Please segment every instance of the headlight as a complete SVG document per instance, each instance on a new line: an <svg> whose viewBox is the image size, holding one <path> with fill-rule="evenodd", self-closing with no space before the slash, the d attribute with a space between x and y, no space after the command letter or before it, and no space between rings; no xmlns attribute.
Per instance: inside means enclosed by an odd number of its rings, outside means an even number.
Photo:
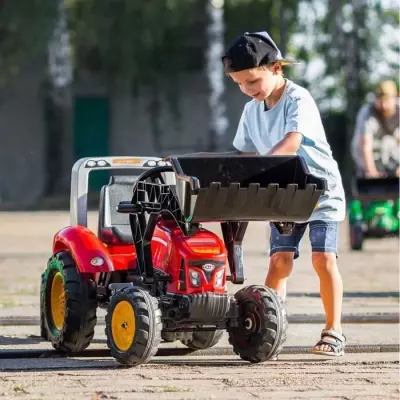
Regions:
<svg viewBox="0 0 400 400"><path fill-rule="evenodd" d="M95 266L99 266L97 267L104 265L104 259L101 257L95 257L91 259L91 265Z"/></svg>
<svg viewBox="0 0 400 400"><path fill-rule="evenodd" d="M191 269L190 268L189 272L191 284L194 287L200 287L201 285L201 279L200 274L198 271Z"/></svg>
<svg viewBox="0 0 400 400"><path fill-rule="evenodd" d="M90 168L105 167L110 166L110 164L105 160L99 159L101 160L90 160L86 162L85 166L86 168Z"/></svg>
<svg viewBox="0 0 400 400"><path fill-rule="evenodd" d="M215 286L217 287L221 287L223 286L223 282L225 270L225 267L216 272L215 277Z"/></svg>

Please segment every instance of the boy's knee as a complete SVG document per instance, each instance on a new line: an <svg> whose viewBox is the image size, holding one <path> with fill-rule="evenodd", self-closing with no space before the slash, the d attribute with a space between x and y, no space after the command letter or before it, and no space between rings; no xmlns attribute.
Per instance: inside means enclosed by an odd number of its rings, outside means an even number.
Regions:
<svg viewBox="0 0 400 400"><path fill-rule="evenodd" d="M270 259L270 268L276 270L278 270L284 272L290 273L293 267L294 253L290 252L277 252L272 255Z"/></svg>
<svg viewBox="0 0 400 400"><path fill-rule="evenodd" d="M314 268L318 271L324 272L324 271L328 272L332 270L334 268L336 268L336 255L335 253L327 252L313 252L312 255L312 260Z"/></svg>

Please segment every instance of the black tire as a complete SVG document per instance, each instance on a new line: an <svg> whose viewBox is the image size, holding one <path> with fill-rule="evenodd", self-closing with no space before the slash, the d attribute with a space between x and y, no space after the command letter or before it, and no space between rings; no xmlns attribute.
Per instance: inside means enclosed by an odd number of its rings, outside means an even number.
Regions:
<svg viewBox="0 0 400 400"><path fill-rule="evenodd" d="M40 301L40 335L43 339L47 341L48 340L47 331L45 325L44 300L45 286L45 282L44 277L45 279L45 274L44 272L41 276L41 280Z"/></svg>
<svg viewBox="0 0 400 400"><path fill-rule="evenodd" d="M97 309L96 286L93 280L88 276L80 274L78 270L75 262L69 252L65 251L61 251L53 256L49 261L46 271L43 275L43 279L41 295L42 301L41 318L42 316L41 329L41 335L51 342L54 348L63 352L80 352L89 346L94 335L94 331L97 320L96 313ZM59 308L63 310L64 317L61 325L55 323L52 311L51 296L53 282L55 278L62 279L64 291L64 305Z"/></svg>
<svg viewBox="0 0 400 400"><path fill-rule="evenodd" d="M163 341L169 343L175 342L177 340L177 336L176 333L172 332L163 332L161 335Z"/></svg>
<svg viewBox="0 0 400 400"><path fill-rule="evenodd" d="M181 343L191 349L197 350L201 350L210 348L217 344L223 335L224 331L222 330L217 330L215 331L196 331L188 335L184 335L184 339L181 339Z"/></svg>
<svg viewBox="0 0 400 400"><path fill-rule="evenodd" d="M233 347L234 352L244 360L254 363L262 362L274 358L279 354L287 337L287 329L288 325L287 321L286 312L282 301L275 291L265 286L251 285L240 290L234 295L239 306L239 325L236 327L228 327L229 342Z"/></svg>
<svg viewBox="0 0 400 400"><path fill-rule="evenodd" d="M139 288L128 287L120 290L111 296L109 305L107 310L105 331L107 338L107 344L113 357L122 364L130 366L136 366L148 362L156 353L161 341L162 322L161 317L161 311L159 308L158 300L148 292ZM133 326L133 336L127 348L118 347L116 343L116 339L113 335L113 317L115 309L122 302L127 302L133 310L134 323ZM129 329L129 319L124 320L122 328Z"/></svg>
<svg viewBox="0 0 400 400"><path fill-rule="evenodd" d="M364 233L363 226L359 223L351 223L349 227L350 233L350 245L351 249L357 251L361 251L363 248L364 237Z"/></svg>

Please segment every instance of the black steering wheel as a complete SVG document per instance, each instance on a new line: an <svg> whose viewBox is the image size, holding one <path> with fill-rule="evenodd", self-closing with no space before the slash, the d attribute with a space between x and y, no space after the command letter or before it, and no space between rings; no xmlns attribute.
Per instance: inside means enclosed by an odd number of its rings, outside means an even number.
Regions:
<svg viewBox="0 0 400 400"><path fill-rule="evenodd" d="M167 172L173 172L173 168L171 166L165 165L167 166L158 166L148 170L144 172L138 177L137 182L143 182L149 179L151 183L156 183L165 184L165 181L162 175L162 173Z"/></svg>

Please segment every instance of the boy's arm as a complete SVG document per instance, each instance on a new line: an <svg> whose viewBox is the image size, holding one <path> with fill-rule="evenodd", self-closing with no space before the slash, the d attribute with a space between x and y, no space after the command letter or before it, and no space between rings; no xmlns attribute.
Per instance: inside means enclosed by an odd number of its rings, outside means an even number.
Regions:
<svg viewBox="0 0 400 400"><path fill-rule="evenodd" d="M358 166L363 169L363 171L366 177L377 177L381 175L377 170L373 153L373 139L376 133L379 128L379 124L375 117L371 115L371 104L367 104L362 106L357 116L355 130L353 139L362 157L362 165Z"/></svg>
<svg viewBox="0 0 400 400"><path fill-rule="evenodd" d="M303 138L302 134L298 132L288 132L282 140L277 143L268 153L268 155L292 155L296 154L296 153L299 148Z"/></svg>
<svg viewBox="0 0 400 400"><path fill-rule="evenodd" d="M373 154L373 135L364 134L361 138L360 142L361 149L361 153L363 158L365 170L364 172L366 176L370 178L383 176L384 175L377 170Z"/></svg>

